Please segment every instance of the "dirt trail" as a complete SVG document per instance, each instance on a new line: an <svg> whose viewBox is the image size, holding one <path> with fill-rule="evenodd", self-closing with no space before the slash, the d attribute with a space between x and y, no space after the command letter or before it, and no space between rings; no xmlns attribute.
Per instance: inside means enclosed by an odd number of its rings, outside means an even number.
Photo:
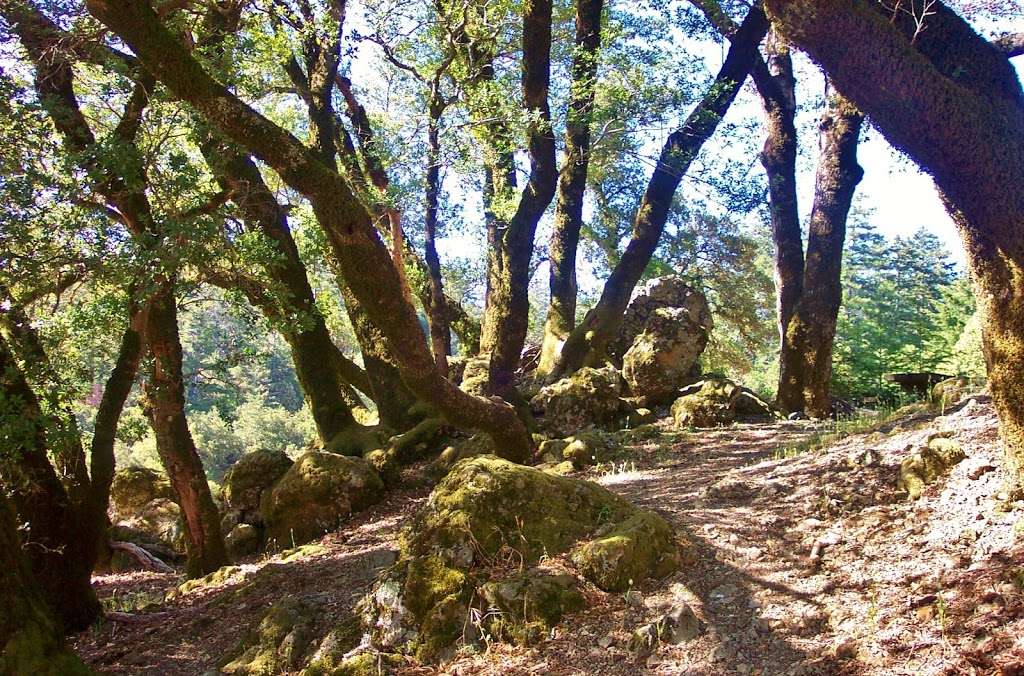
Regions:
<svg viewBox="0 0 1024 676"><path fill-rule="evenodd" d="M815 433L808 423L750 425L661 436L625 445L616 471L583 474L668 518L685 539L686 564L669 579L645 583L629 595L588 591L589 608L564 620L549 639L529 649L498 644L479 654L463 654L439 668L410 667L408 674L540 674L1024 674L1024 535L1014 545L1014 524L1024 518L1018 502L1009 511L999 499L1001 458L992 409L985 401L968 403L944 416L921 414L888 425L884 434L856 434L828 447L787 457L786 451ZM106 623L76 645L95 667L109 673L204 673L281 595L314 590L332 593L339 609L351 607L387 560L399 525L425 493L399 494L323 541L324 553L271 567L272 575L249 577L253 593L228 595L235 585L146 610L168 613L159 620L136 625ZM914 502L895 490L899 464L930 432L949 430L968 456ZM631 632L682 602L689 604L706 627L698 638L678 646L660 645L649 655L637 655L628 648ZM168 576L100 579L101 589L168 588L178 581Z"/></svg>

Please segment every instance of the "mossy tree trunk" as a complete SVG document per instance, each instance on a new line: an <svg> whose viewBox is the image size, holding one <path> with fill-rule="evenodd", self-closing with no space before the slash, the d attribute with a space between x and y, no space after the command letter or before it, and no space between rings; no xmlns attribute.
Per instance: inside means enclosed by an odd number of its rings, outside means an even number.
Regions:
<svg viewBox="0 0 1024 676"><path fill-rule="evenodd" d="M1024 94L1016 73L1003 50L981 38L969 24L940 2L933 3L922 27L912 17L889 13L881 4L848 0L768 0L766 6L790 39L824 67L839 90L868 115L893 145L909 154L936 182L963 240L983 316L983 342L992 394L1006 455L1005 468L1014 494L1024 493L1024 242L1020 235L1024 212Z"/></svg>
<svg viewBox="0 0 1024 676"><path fill-rule="evenodd" d="M357 425L345 396L351 385L340 368L341 362L327 357L336 349L323 317L317 306L307 273L290 230L287 213L267 186L254 162L230 143L214 143L212 138L202 145L204 156L222 186L229 190L232 199L238 206L249 228L264 235L277 249L279 256L264 267L277 292L272 298L256 285L239 280L236 285L274 324L288 343L297 377L313 416L321 442L327 443L338 434Z"/></svg>
<svg viewBox="0 0 1024 676"><path fill-rule="evenodd" d="M5 493L0 490L0 607L4 608L0 615L0 674L31 674L61 676L91 673L65 645L60 621L55 617L34 576L16 527L15 515Z"/></svg>
<svg viewBox="0 0 1024 676"><path fill-rule="evenodd" d="M52 441L56 457L65 456L63 462L85 462L77 430L69 430L59 421L47 420L32 389L5 338L0 336L0 418L3 422L0 435L4 440L4 452L0 459L0 475L4 485L0 495L8 490L23 526L21 540L10 549L22 550L49 606L55 611L59 630L79 631L88 627L101 613L100 604L91 585L91 575L97 548L96 525L88 523L89 514L73 498L58 476L48 456ZM69 477L74 493L89 489Z"/></svg>
<svg viewBox="0 0 1024 676"><path fill-rule="evenodd" d="M402 282L365 206L355 197L347 181L303 146L296 138L253 110L211 77L191 55L186 47L163 26L151 6L129 0L94 0L88 4L89 11L126 41L147 69L156 75L172 92L198 110L214 126L274 169L288 185L309 199L349 289L384 336L389 353L395 358L405 383L414 394L437 409L454 425L483 430L494 439L498 453L520 462L529 456L532 440L510 405L466 394L439 374L412 306L406 300Z"/></svg>
<svg viewBox="0 0 1024 676"><path fill-rule="evenodd" d="M831 414L829 383L832 372L832 353L838 315L842 298L841 271L847 219L855 190L864 173L857 161L857 150L863 116L852 103L838 94L833 94L820 123L821 147L816 175L814 202L808 228L807 254L803 272L802 291L787 328L789 349L799 357L795 361L802 380L801 397L802 407L811 418L825 418Z"/></svg>
<svg viewBox="0 0 1024 676"><path fill-rule="evenodd" d="M448 356L451 350L451 332L448 309L444 293L441 266L436 244L439 204L441 188L441 171L440 121L445 108L444 101L439 91L439 83L436 79L431 84L428 115L424 228L424 257L428 274L429 294L424 305L429 323L432 351L440 373L448 377Z"/></svg>
<svg viewBox="0 0 1024 676"><path fill-rule="evenodd" d="M182 350L178 331L176 302L173 281L167 280L150 299L143 322L145 335L151 361L149 378L145 385L145 411L156 436L157 451L166 470L182 513L185 528L187 557L186 570L189 577L201 577L229 563L220 528L220 517L211 495L204 470L186 421L184 380L182 373Z"/></svg>
<svg viewBox="0 0 1024 676"><path fill-rule="evenodd" d="M651 259L664 229L675 192L689 166L729 108L759 53L758 47L768 28L768 20L756 4L733 37L726 59L709 91L688 117L683 126L669 136L634 218L632 237L605 284L598 303L568 337L549 379L556 379L573 373L583 366L599 363L604 360L608 343L617 335L624 313L634 289Z"/></svg>
<svg viewBox="0 0 1024 676"><path fill-rule="evenodd" d="M557 180L556 150L548 99L550 74L552 0L533 0L524 6L523 23L522 89L525 109L531 121L528 127L528 149L531 171L515 211L503 232L491 232L490 240L492 257L481 349L489 355L489 391L511 401L515 400L514 373L518 367L528 327L530 265L537 225L554 196Z"/></svg>
<svg viewBox="0 0 1024 676"><path fill-rule="evenodd" d="M141 70L120 118L111 135L120 151L116 165L125 169L121 173L111 170L115 163L100 162L103 151L78 104L74 88L74 70L66 50L67 41L55 24L34 8L20 4L9 10L15 29L35 68L35 87L67 150L74 154L93 183L93 187L119 215L129 233L147 250L157 251L165 237L152 211L146 191L147 173L135 141L154 83L151 75ZM148 282L141 333L154 362L149 382L151 419L159 451L185 516L190 539L188 569L191 574L205 574L225 564L227 560L215 507L186 422L174 282L165 272L157 272Z"/></svg>
<svg viewBox="0 0 1024 676"><path fill-rule="evenodd" d="M577 292L576 259L578 244L583 221L583 206L590 155L591 129L601 37L601 17L604 0L576 0L575 47L571 69L572 75L565 140L565 161L559 177L554 222L549 251L549 278L550 300L544 330L538 373L543 376L552 371L562 346L575 324Z"/></svg>

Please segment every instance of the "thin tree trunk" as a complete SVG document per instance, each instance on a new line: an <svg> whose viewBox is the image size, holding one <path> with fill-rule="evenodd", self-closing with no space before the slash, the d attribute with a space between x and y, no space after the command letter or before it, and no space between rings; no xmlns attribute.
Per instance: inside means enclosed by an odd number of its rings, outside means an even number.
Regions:
<svg viewBox="0 0 1024 676"><path fill-rule="evenodd" d="M768 134L760 157L768 178L772 235L775 252L774 270L777 304L777 324L780 343L779 372L776 403L785 413L802 409L802 375L798 352L789 344L788 328L803 288L804 253L796 190L796 164L798 143L795 122L796 105L794 77L789 49L777 36L773 36L768 47L768 74L773 86L760 88Z"/></svg>
<svg viewBox="0 0 1024 676"><path fill-rule="evenodd" d="M286 183L309 199L347 284L371 320L385 335L387 348L397 362L406 385L416 395L433 406L454 425L479 429L492 436L498 453L515 461L525 460L531 452L532 440L510 405L464 393L438 373L413 307L406 301L401 280L365 206L355 196L344 178L320 161L294 137L240 101L235 95L211 78L176 37L165 28L151 6L129 0L93 0L87 5L90 11L129 44L142 63L176 94L193 107L217 128L272 167Z"/></svg>
<svg viewBox="0 0 1024 676"><path fill-rule="evenodd" d="M857 149L863 116L848 100L837 94L831 97L828 108L821 121L822 143L815 184L815 199L810 219L806 259L803 276L803 290L788 327L788 341L800 358L798 367L802 375L802 407L810 417L824 418L830 415L829 383L832 371L832 350L842 296L841 279L842 258L847 219L855 190L863 175L863 170L857 162Z"/></svg>
<svg viewBox="0 0 1024 676"><path fill-rule="evenodd" d="M441 267L436 245L436 235L438 219L438 207L441 188L440 167L441 158L440 147L440 121L444 108L436 84L432 88L429 107L424 226L424 258L427 266L430 290L428 303L424 303L429 323L432 351L440 373L447 378L448 372L447 358L451 349L451 332L447 305L444 293Z"/></svg>
<svg viewBox="0 0 1024 676"><path fill-rule="evenodd" d="M481 345L490 354L489 373L490 391L511 401L515 399L514 373L518 367L528 327L530 266L537 224L554 196L557 179L555 139L551 128L548 95L550 76L551 23L552 0L533 0L524 6L523 27L523 68L522 85L525 107L532 121L528 131L528 148L531 164L530 177L520 197L517 208L507 227L495 243L496 264L492 272Z"/></svg>
<svg viewBox="0 0 1024 676"><path fill-rule="evenodd" d="M17 533L15 516L5 493L0 490L0 605L3 609L0 616L0 674L52 674L83 675L91 673L65 645L60 620L56 618L33 574L30 564L25 555L25 546Z"/></svg>
<svg viewBox="0 0 1024 676"><path fill-rule="evenodd" d="M549 261L550 271L549 279L550 299L537 373L543 377L554 367L563 344L575 325L577 295L576 256L583 219L583 204L588 172L591 137L590 129L595 95L603 0L576 0L576 31L565 145L565 162L559 179L553 230L550 243Z"/></svg>
<svg viewBox="0 0 1024 676"><path fill-rule="evenodd" d="M150 376L145 388L146 401L145 410L156 436L158 453L167 472L181 509L185 528L187 557L186 570L189 577L201 577L229 563L220 528L220 518L210 492L206 477L185 417L185 394L182 370L182 350L178 331L176 303L173 282L168 280L162 283L147 305L143 326L151 361Z"/></svg>
<svg viewBox="0 0 1024 676"><path fill-rule="evenodd" d="M665 226L675 191L691 163L729 108L758 54L758 46L768 29L768 22L763 12L755 4L735 35L724 63L709 91L680 128L669 136L634 219L633 235L625 251L606 282L598 303L569 336L549 379L556 379L570 374L582 367L603 361L608 343L616 336L633 290L651 259Z"/></svg>
<svg viewBox="0 0 1024 676"><path fill-rule="evenodd" d="M934 178L963 239L984 319L983 339L990 384L1006 455L1004 466L1012 494L1024 494L1024 241L1019 235L1024 216L1024 97L1019 78L1004 53L983 39L966 22L939 1L931 4L923 25L902 13L893 14L880 4L847 0L767 0L768 8L792 41L805 50L827 70L837 88L871 118L891 143L909 154Z"/></svg>

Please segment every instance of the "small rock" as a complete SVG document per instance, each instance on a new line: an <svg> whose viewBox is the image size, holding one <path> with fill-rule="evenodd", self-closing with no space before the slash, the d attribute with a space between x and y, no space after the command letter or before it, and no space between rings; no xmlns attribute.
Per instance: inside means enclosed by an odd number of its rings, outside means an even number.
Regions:
<svg viewBox="0 0 1024 676"><path fill-rule="evenodd" d="M602 648L606 649L613 645L615 641L611 634L609 634L598 640L598 645Z"/></svg>
<svg viewBox="0 0 1024 676"><path fill-rule="evenodd" d="M628 606L636 608L643 607L644 603L644 597L639 591L633 590L629 590L624 596L625 601Z"/></svg>

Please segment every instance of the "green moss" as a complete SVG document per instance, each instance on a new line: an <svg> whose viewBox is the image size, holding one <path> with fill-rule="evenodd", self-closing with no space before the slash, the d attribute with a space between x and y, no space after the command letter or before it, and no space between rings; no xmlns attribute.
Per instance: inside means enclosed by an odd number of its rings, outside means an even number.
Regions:
<svg viewBox="0 0 1024 676"><path fill-rule="evenodd" d="M92 673L75 654L65 647L47 621L41 624L28 622L21 629L10 636L0 652L0 674L29 674L43 676L84 676Z"/></svg>
<svg viewBox="0 0 1024 676"><path fill-rule="evenodd" d="M336 528L349 515L382 500L385 485L365 460L327 452L311 451L299 457L264 498L261 510L266 529L266 539L270 546L286 547L306 543Z"/></svg>
<svg viewBox="0 0 1024 676"><path fill-rule="evenodd" d="M405 660L399 655L385 653L365 652L344 661L329 670L325 670L318 665L312 665L302 672L302 676L386 676L394 673L405 664Z"/></svg>
<svg viewBox="0 0 1024 676"><path fill-rule="evenodd" d="M684 389L685 394L677 399L672 405L671 412L677 428L702 427L713 427L730 424L735 420L737 399L741 391L736 385L727 380L719 378L710 378Z"/></svg>
<svg viewBox="0 0 1024 676"><path fill-rule="evenodd" d="M359 457L372 450L386 447L390 437L394 434L393 430L383 425L366 426L360 425L354 425L344 429L328 441L324 446L324 450L328 452L346 456Z"/></svg>
<svg viewBox="0 0 1024 676"><path fill-rule="evenodd" d="M324 614L324 598L321 594L303 597L288 597L274 604L261 619L257 627L246 634L227 658L221 660L221 673L251 676L270 676L298 669L304 663L318 638L316 623Z"/></svg>
<svg viewBox="0 0 1024 676"><path fill-rule="evenodd" d="M661 517L649 512L637 512L605 534L579 547L573 554L573 562L584 576L604 591L626 591L647 577L663 577L676 570L679 564L677 546L670 526Z"/></svg>
<svg viewBox="0 0 1024 676"><path fill-rule="evenodd" d="M578 584L573 576L553 574L542 571L532 570L502 580L485 583L478 588L478 597L483 603L484 630L488 632L495 638L523 645L534 643L545 633L560 622L564 615L581 609L586 603L578 588Z"/></svg>
<svg viewBox="0 0 1024 676"><path fill-rule="evenodd" d="M926 486L933 483L953 466L963 460L966 456L959 444L951 439L939 436L931 438L925 447L905 459L901 464L897 485L898 489L906 491L911 499L918 499Z"/></svg>
<svg viewBox="0 0 1024 676"><path fill-rule="evenodd" d="M224 478L222 492L225 502L230 509L237 510L245 514L254 513L258 511L263 492L271 487L293 464L292 460L284 453L280 451L256 450L245 455L229 469Z"/></svg>
<svg viewBox="0 0 1024 676"><path fill-rule="evenodd" d="M238 566L225 566L201 578L193 579L188 580L169 592L166 596L167 600L173 600L200 590L218 586L225 584L243 572Z"/></svg>

